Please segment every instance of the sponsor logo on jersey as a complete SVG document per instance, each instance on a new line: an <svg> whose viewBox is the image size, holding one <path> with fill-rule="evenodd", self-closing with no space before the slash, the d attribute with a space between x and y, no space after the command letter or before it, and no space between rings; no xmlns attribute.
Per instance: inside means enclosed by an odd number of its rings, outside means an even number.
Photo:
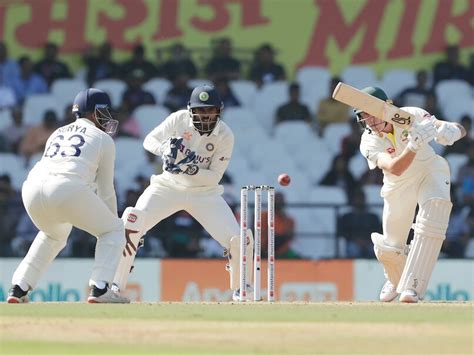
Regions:
<svg viewBox="0 0 474 355"><path fill-rule="evenodd" d="M131 223L135 223L137 219L137 215L136 215L132 213L130 213L127 218L127 221Z"/></svg>
<svg viewBox="0 0 474 355"><path fill-rule="evenodd" d="M214 144L210 143L206 144L206 149L209 151L213 151L214 149Z"/></svg>
<svg viewBox="0 0 474 355"><path fill-rule="evenodd" d="M392 154L396 151L395 150L393 147L389 147L386 149L387 153Z"/></svg>

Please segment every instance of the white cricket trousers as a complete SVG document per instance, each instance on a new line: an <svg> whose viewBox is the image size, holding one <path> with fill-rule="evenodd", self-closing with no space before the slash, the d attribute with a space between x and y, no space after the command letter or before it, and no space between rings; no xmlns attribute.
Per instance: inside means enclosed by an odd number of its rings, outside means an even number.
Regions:
<svg viewBox="0 0 474 355"><path fill-rule="evenodd" d="M397 186L389 192L383 193L384 200L383 219L383 229L387 244L399 248L404 248L408 238L409 232L414 222L415 211L418 203L420 207L429 199L434 198L441 198L450 201L450 173L448 164L444 158L437 156L426 163L414 179Z"/></svg>
<svg viewBox="0 0 474 355"><path fill-rule="evenodd" d="M27 283L31 289L35 287L38 281L49 265L66 245L67 239L73 226L92 234L98 238L95 254L95 262L90 280L112 282L125 243L125 235L122 221L110 211L106 204L82 180L56 175L48 175L43 177L29 177L24 183L22 189L22 197L27 213L40 231L35 238L27 254L18 267L12 278L12 284Z"/></svg>
<svg viewBox="0 0 474 355"><path fill-rule="evenodd" d="M230 239L234 236L238 236L240 232L240 227L231 209L217 189L209 191L186 191L174 189L153 182L146 189L137 201L135 208L146 212L145 233L162 220L176 212L183 210L187 212L198 221L209 234L226 249L230 249Z"/></svg>

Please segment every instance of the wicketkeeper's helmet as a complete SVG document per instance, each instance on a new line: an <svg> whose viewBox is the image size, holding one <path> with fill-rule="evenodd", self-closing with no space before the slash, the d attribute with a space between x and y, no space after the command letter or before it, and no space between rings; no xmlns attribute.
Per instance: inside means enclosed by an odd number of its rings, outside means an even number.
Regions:
<svg viewBox="0 0 474 355"><path fill-rule="evenodd" d="M188 109L192 117L195 128L201 133L209 133L213 131L219 121L224 105L217 91L213 86L203 85L195 88L192 92L188 105ZM209 114L196 113L196 109L202 108L206 108L209 107L213 107L217 108L217 113Z"/></svg>

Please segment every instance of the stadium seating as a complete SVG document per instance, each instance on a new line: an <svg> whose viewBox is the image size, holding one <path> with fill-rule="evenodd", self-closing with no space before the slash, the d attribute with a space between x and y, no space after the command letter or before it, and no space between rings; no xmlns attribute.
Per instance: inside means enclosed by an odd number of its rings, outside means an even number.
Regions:
<svg viewBox="0 0 474 355"><path fill-rule="evenodd" d="M80 91L87 89L87 84L83 80L73 79L57 79L52 83L51 88L51 93L54 97L58 103L63 108L70 104L72 104L75 97Z"/></svg>
<svg viewBox="0 0 474 355"><path fill-rule="evenodd" d="M140 127L140 137L143 138L157 126L162 122L169 116L170 112L168 108L162 106L156 105L142 105L135 109L132 115L135 120L136 120Z"/></svg>
<svg viewBox="0 0 474 355"><path fill-rule="evenodd" d="M26 98L23 110L23 120L25 124L38 125L42 124L43 117L45 112L49 110L53 110L57 115L58 119L61 120L62 119L63 111L64 107L61 107L56 99L53 95L49 94L40 94L36 95L33 95Z"/></svg>
<svg viewBox="0 0 474 355"><path fill-rule="evenodd" d="M416 85L416 75L414 71L406 69L392 69L386 71L383 75L380 84L381 88L385 91L388 97L392 99L399 95L401 91L405 89Z"/></svg>
<svg viewBox="0 0 474 355"><path fill-rule="evenodd" d="M122 96L125 91L127 86L125 82L118 79L104 79L96 81L93 85L93 87L104 91L108 93L110 97L113 106L117 107L121 106Z"/></svg>
<svg viewBox="0 0 474 355"><path fill-rule="evenodd" d="M164 78L153 78L142 85L143 89L150 92L154 97L156 102L159 104L163 103L167 93L171 88L172 86L171 82Z"/></svg>
<svg viewBox="0 0 474 355"><path fill-rule="evenodd" d="M349 124L345 123L333 123L328 125L325 129L323 138L327 146L333 154L338 154L341 149L341 142L344 137L349 134L351 130Z"/></svg>
<svg viewBox="0 0 474 355"><path fill-rule="evenodd" d="M0 111L0 130L2 130L9 126L12 122L12 118L11 111L8 109L3 109L1 110Z"/></svg>
<svg viewBox="0 0 474 355"><path fill-rule="evenodd" d="M332 76L330 72L327 68L314 66L315 67L303 67L299 69L296 74L296 81L300 84L301 90L301 101L307 105L313 114L316 112L319 101L329 95L329 84Z"/></svg>
<svg viewBox="0 0 474 355"><path fill-rule="evenodd" d="M461 80L454 79L452 80L444 80L438 83L435 88L436 95L438 102L439 107L444 107L445 105L449 105L449 102L454 99L457 100L464 99L468 100L472 100L473 96L472 89L468 82ZM446 111L445 114L449 114Z"/></svg>
<svg viewBox="0 0 474 355"><path fill-rule="evenodd" d="M467 163L468 159L468 155L458 154L447 154L446 158L450 167L451 175L451 180L455 182L457 179L458 173L461 166Z"/></svg>
<svg viewBox="0 0 474 355"><path fill-rule="evenodd" d="M288 84L285 80L266 84L256 93L253 107L258 121L266 131L273 132L276 111L279 106L285 103L289 100L288 93Z"/></svg>
<svg viewBox="0 0 474 355"><path fill-rule="evenodd" d="M375 71L370 67L354 65L355 66L349 66L344 69L341 74L341 77L344 82L356 88L361 89L368 86L380 86Z"/></svg>
<svg viewBox="0 0 474 355"><path fill-rule="evenodd" d="M24 180L26 179L28 172L26 166L25 161L19 157L13 154L9 153L0 153L0 174L8 174L11 179L12 185L15 189L20 190Z"/></svg>
<svg viewBox="0 0 474 355"><path fill-rule="evenodd" d="M256 84L252 81L248 80L232 80L229 84L232 91L240 102L243 107L251 107L256 94L257 90Z"/></svg>

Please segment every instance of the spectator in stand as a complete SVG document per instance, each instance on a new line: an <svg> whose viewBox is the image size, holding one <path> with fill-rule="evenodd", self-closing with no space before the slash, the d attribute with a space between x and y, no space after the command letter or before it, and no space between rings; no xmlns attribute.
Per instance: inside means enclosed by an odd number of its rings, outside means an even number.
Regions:
<svg viewBox="0 0 474 355"><path fill-rule="evenodd" d="M299 257L291 248L291 244L295 236L295 221L286 211L286 204L284 196L281 192L275 192L275 199L275 256L277 259L284 258L294 259ZM262 259L268 256L268 227L267 223L262 223L261 233L262 233L261 243ZM268 211L262 211L262 221L267 221L268 215Z"/></svg>
<svg viewBox="0 0 474 355"><path fill-rule="evenodd" d="M444 116L440 110L438 106L438 102L435 95L434 94L432 95L428 95L426 99L426 101L424 105L426 111L431 113L432 115L436 117L440 117L440 118Z"/></svg>
<svg viewBox="0 0 474 355"><path fill-rule="evenodd" d="M132 58L124 63L119 67L119 77L129 77L130 73L138 69L142 71L145 82L152 78L158 76L158 71L156 67L149 61L145 59L145 49L143 45L136 45L133 50Z"/></svg>
<svg viewBox="0 0 474 355"><path fill-rule="evenodd" d="M19 104L22 105L27 96L46 93L48 92L48 85L41 75L38 74L33 71L33 64L29 56L23 56L18 60L20 67L20 72L18 76L14 79L12 86L14 90Z"/></svg>
<svg viewBox="0 0 474 355"><path fill-rule="evenodd" d="M463 166L461 166L457 175L457 182L459 197L460 202L467 204L474 205L474 142L471 142L467 150L468 160Z"/></svg>
<svg viewBox="0 0 474 355"><path fill-rule="evenodd" d="M134 109L139 106L147 104L151 104L151 105L156 103L154 96L149 92L143 89L142 86L145 80L146 74L142 69L137 68L129 72L127 76L128 80L127 81L128 86L123 94L122 99L122 104L125 106L129 113L132 113Z"/></svg>
<svg viewBox="0 0 474 355"><path fill-rule="evenodd" d="M17 106L11 109L12 122L10 125L3 129L4 136L8 145L8 150L16 154L18 151L19 145L22 139L30 127L29 125L23 123L23 112L21 108Z"/></svg>
<svg viewBox="0 0 474 355"><path fill-rule="evenodd" d="M284 67L281 64L275 63L274 59L275 57L275 52L273 48L270 44L264 44L256 50L254 61L250 70L250 80L254 81L259 88L265 84L281 80L286 80L286 75Z"/></svg>
<svg viewBox="0 0 474 355"><path fill-rule="evenodd" d="M12 185L10 176L5 174L0 176L0 257L12 256L12 253L10 245L11 241L15 236L15 229L23 210L24 210L19 192L15 191Z"/></svg>
<svg viewBox="0 0 474 355"><path fill-rule="evenodd" d="M473 141L471 134L472 124L472 120L469 115L465 115L461 118L460 122L467 132L466 136L457 141L456 143L450 146L446 146L444 151L443 156L450 154L465 154L468 150Z"/></svg>
<svg viewBox="0 0 474 355"><path fill-rule="evenodd" d="M342 80L338 77L333 77L330 82L329 87L329 96L319 102L316 115L315 122L316 120L319 135L322 136L326 127L330 124L335 123L346 123L350 121L351 115L348 106L340 102L333 99L332 94L337 84Z"/></svg>
<svg viewBox="0 0 474 355"><path fill-rule="evenodd" d="M228 80L233 80L240 79L241 75L241 63L236 59L232 56L232 41L228 38L220 38L216 43L214 47L213 55L209 61L206 66L205 71L210 80L214 82L220 78L224 78Z"/></svg>
<svg viewBox="0 0 474 355"><path fill-rule="evenodd" d="M360 143L361 137L361 127L356 118L350 118L350 124L351 130L349 134L343 137L341 141L341 154L348 160L354 156L359 150Z"/></svg>
<svg viewBox="0 0 474 355"><path fill-rule="evenodd" d="M97 48L95 48L90 51L84 56L83 60L86 66L86 78L88 85L92 87L95 82L102 79L106 79L113 78L117 77L119 67L117 63L112 60L112 54L113 50L112 46L109 42L105 42Z"/></svg>
<svg viewBox="0 0 474 355"><path fill-rule="evenodd" d="M193 89L188 86L189 77L186 73L182 72L177 74L172 82L173 85L166 94L163 105L168 108L172 112L186 108L189 101L189 98Z"/></svg>
<svg viewBox="0 0 474 355"><path fill-rule="evenodd" d="M435 65L433 71L433 78L434 86L436 86L440 81L453 79L469 81L469 73L467 68L460 62L459 55L459 49L458 45L451 45L446 48L445 53L446 57L444 61L438 62Z"/></svg>
<svg viewBox="0 0 474 355"><path fill-rule="evenodd" d="M34 71L41 75L48 85L50 87L53 81L59 78L71 78L71 73L68 66L63 62L57 59L58 53L58 47L55 43L47 42L44 47L44 54L42 59L34 65Z"/></svg>
<svg viewBox="0 0 474 355"><path fill-rule="evenodd" d="M310 124L311 120L311 116L308 107L304 104L300 102L300 87L298 83L291 83L289 87L289 102L278 107L275 120L275 124L285 121L303 121Z"/></svg>
<svg viewBox="0 0 474 355"><path fill-rule="evenodd" d="M428 86L428 74L426 70L421 70L417 72L416 79L416 86L408 87L401 91L401 92L395 100L395 104L400 107L405 106L409 106L420 107L426 109L426 104L429 96L434 96L435 94L433 89Z"/></svg>
<svg viewBox="0 0 474 355"><path fill-rule="evenodd" d="M233 107L237 107L241 106L239 101L232 90L227 79L221 78L222 79L218 79L215 83L215 87L220 96L225 108Z"/></svg>
<svg viewBox="0 0 474 355"><path fill-rule="evenodd" d="M468 217L470 209L468 206L462 206L458 204L456 193L454 193L454 188L451 191L451 200L453 204L448 227L446 234L446 238L443 243L441 251L447 258L463 258L469 238L470 230L468 223Z"/></svg>
<svg viewBox="0 0 474 355"><path fill-rule="evenodd" d="M16 105L17 103L17 99L14 91L11 87L3 85L2 79L0 76L0 110L4 109L8 109Z"/></svg>
<svg viewBox="0 0 474 355"><path fill-rule="evenodd" d="M185 73L189 78L195 78L197 75L197 68L190 56L189 52L182 43L176 43L169 48L170 58L163 64L160 70L163 74L169 81L173 81L176 76L181 73Z"/></svg>
<svg viewBox="0 0 474 355"><path fill-rule="evenodd" d="M342 237L346 240L346 257L351 258L374 258L373 245L371 241L371 233L376 232L381 232L381 221L377 215L369 211L366 204L365 195L363 191L357 188L353 193L350 202L352 208L351 211L341 216L338 221L338 235Z"/></svg>
<svg viewBox="0 0 474 355"><path fill-rule="evenodd" d="M336 155L333 159L331 168L330 169L321 180L318 184L325 186L334 186L342 188L346 193L350 201L350 195L356 186L356 181L353 176L348 167L348 160L342 155Z"/></svg>
<svg viewBox="0 0 474 355"><path fill-rule="evenodd" d="M4 42L0 40L0 82L3 82L4 85L11 88L16 77L18 77L20 70L18 65L16 61L8 57L8 51L6 46Z"/></svg>
<svg viewBox="0 0 474 355"><path fill-rule="evenodd" d="M47 110L44 115L42 124L39 126L30 127L21 141L19 148L19 152L25 157L29 160L32 156L38 153L42 153L44 151L45 145L49 137L56 129L58 125L58 119L55 112L51 110Z"/></svg>

